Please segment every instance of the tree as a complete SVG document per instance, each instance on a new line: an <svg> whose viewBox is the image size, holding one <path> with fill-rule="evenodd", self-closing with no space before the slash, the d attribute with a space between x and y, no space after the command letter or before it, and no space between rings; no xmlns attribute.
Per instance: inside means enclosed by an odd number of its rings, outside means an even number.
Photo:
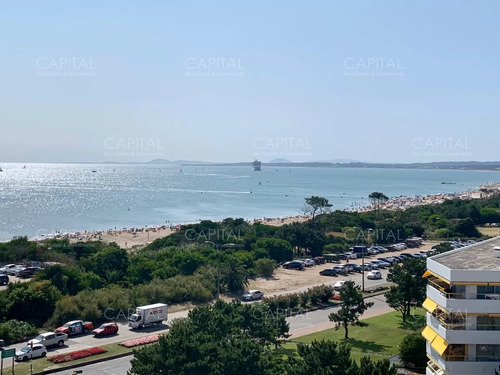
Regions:
<svg viewBox="0 0 500 375"><path fill-rule="evenodd" d="M270 258L277 262L281 262L288 261L293 259L293 251L291 246L289 242L285 240L277 238L262 238L255 241L254 249L265 249L268 253Z"/></svg>
<svg viewBox="0 0 500 375"><path fill-rule="evenodd" d="M380 192L373 192L369 194L369 198L376 211L376 217L379 218L380 216L380 212L383 204L389 200L389 198L384 194Z"/></svg>
<svg viewBox="0 0 500 375"><path fill-rule="evenodd" d="M222 282L231 292L235 292L243 290L248 284L248 272L243 265L239 259L234 256L229 256L225 263L223 264L222 275Z"/></svg>
<svg viewBox="0 0 500 375"><path fill-rule="evenodd" d="M391 365L388 359L374 362L368 357L361 358L359 368L354 360L350 359L350 347L344 343L337 344L335 341L314 341L309 344L299 343L297 348L298 354L298 358L293 356L288 358L285 368L288 375L301 375L305 374L312 375L396 375L396 367Z"/></svg>
<svg viewBox="0 0 500 375"><path fill-rule="evenodd" d="M276 266L276 262L273 260L265 258L263 258L255 261L255 273L259 276L266 277L268 278L273 276Z"/></svg>
<svg viewBox="0 0 500 375"><path fill-rule="evenodd" d="M332 206L326 198L316 196L312 196L309 198L305 198L306 205L303 209L304 214L310 215L312 216L311 223L314 228L316 214L320 214L330 212L330 209Z"/></svg>
<svg viewBox="0 0 500 375"><path fill-rule="evenodd" d="M131 360L132 367L128 374L132 375L169 374L176 375L180 374L233 375L247 374L256 375L270 375L276 373L276 361L266 346L277 337L268 336L270 332L280 333L268 328L282 326L282 331L289 331L284 317L277 318L270 315L259 315L256 311L265 307L265 304L245 305L237 302L229 303L218 301L214 305L197 307L188 313L188 318L174 320L168 335L161 336L158 342L135 352L135 358Z"/></svg>
<svg viewBox="0 0 500 375"><path fill-rule="evenodd" d="M400 346L400 357L404 364L412 366L416 368L421 368L425 367L427 362L426 347L426 339L419 333L415 333L409 335L404 338Z"/></svg>
<svg viewBox="0 0 500 375"><path fill-rule="evenodd" d="M365 302L360 286L356 285L352 280L345 281L345 283L340 293L340 299L342 302L341 308L336 312L329 314L329 320L343 326L345 330L345 339L348 339L348 325L358 323L360 315L361 315L369 308L373 306L374 302Z"/></svg>
<svg viewBox="0 0 500 375"><path fill-rule="evenodd" d="M426 269L425 261L421 259L405 259L402 265L396 265L388 272L387 280L398 285L391 286L390 290L385 294L386 300L389 306L401 312L403 320L406 323L406 317L410 315L412 307L416 307L421 305L425 299L426 295L426 290L427 280L421 277Z"/></svg>

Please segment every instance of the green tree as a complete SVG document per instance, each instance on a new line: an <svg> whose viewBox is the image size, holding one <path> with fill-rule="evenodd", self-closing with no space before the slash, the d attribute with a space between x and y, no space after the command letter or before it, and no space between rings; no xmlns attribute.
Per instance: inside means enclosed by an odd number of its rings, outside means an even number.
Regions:
<svg viewBox="0 0 500 375"><path fill-rule="evenodd" d="M479 231L477 229L474 223L470 218L465 218L467 219L462 219L457 222L453 227L452 230L456 235L466 237L480 237L481 235Z"/></svg>
<svg viewBox="0 0 500 375"><path fill-rule="evenodd" d="M274 260L270 259L263 258L255 261L255 273L259 276L265 277L267 278L272 277L275 271L276 267L276 263Z"/></svg>
<svg viewBox="0 0 500 375"><path fill-rule="evenodd" d="M315 223L315 219L317 214L322 214L330 211L332 206L326 198L322 197L314 196L309 197L311 198L305 198L305 206L303 209L303 213L307 215L312 215L311 223L314 228Z"/></svg>
<svg viewBox="0 0 500 375"><path fill-rule="evenodd" d="M262 307L243 306L239 303L226 303L218 300L213 306L200 306L189 312L188 318L174 320L168 335L163 335L157 343L136 351L129 374L134 375L167 374L177 375L182 374L231 375L250 374L261 375L276 374L277 364L271 353L266 347L269 342L267 330L257 324L262 321L262 316L250 310Z"/></svg>
<svg viewBox="0 0 500 375"><path fill-rule="evenodd" d="M427 362L426 345L426 341L424 337L419 333L415 333L407 336L403 339L401 344L399 348L400 350L400 357L402 361L405 365L414 367L415 368L421 368L425 367Z"/></svg>
<svg viewBox="0 0 500 375"><path fill-rule="evenodd" d="M425 299L426 295L426 290L427 280L421 277L426 269L425 261L421 259L405 259L401 265L396 265L388 272L387 280L396 284L395 286L391 286L390 290L385 294L386 300L389 306L401 312L403 320L406 323L406 318L410 315L412 307L416 307L421 305Z"/></svg>
<svg viewBox="0 0 500 375"><path fill-rule="evenodd" d="M254 249L265 249L269 255L269 257L277 262L289 261L293 259L293 251L291 246L289 242L285 240L277 238L262 238L255 241Z"/></svg>
<svg viewBox="0 0 500 375"><path fill-rule="evenodd" d="M380 192L373 192L369 194L369 198L375 210L377 218L379 218L381 209L384 203L388 201L389 199L386 195Z"/></svg>
<svg viewBox="0 0 500 375"><path fill-rule="evenodd" d="M359 321L359 317L369 308L373 306L374 302L365 302L360 286L356 285L352 280L345 281L345 283L340 293L340 299L342 302L342 306L337 311L330 314L329 316L329 320L343 326L345 331L345 339L348 339L348 325L358 323Z"/></svg>
<svg viewBox="0 0 500 375"><path fill-rule="evenodd" d="M234 256L229 256L224 263L222 268L221 275L222 283L232 292L237 292L242 290L249 284L248 277L248 272L245 268L240 260Z"/></svg>

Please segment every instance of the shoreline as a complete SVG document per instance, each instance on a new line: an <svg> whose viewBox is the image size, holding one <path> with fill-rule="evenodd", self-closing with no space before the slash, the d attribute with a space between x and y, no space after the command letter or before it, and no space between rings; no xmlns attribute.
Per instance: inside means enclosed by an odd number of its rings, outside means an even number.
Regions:
<svg viewBox="0 0 500 375"><path fill-rule="evenodd" d="M67 239L72 243L80 242L99 241L106 243L116 242L120 247L128 249L140 248L145 246L157 239L166 237L175 232L183 225L196 224L201 220L176 224L170 223L159 225L152 225L144 227L114 228L99 230L86 230L69 233L56 232L27 238L31 241L37 241L41 242L51 239ZM392 197L382 205L382 209L395 211L423 205L430 205L441 204L447 200L456 199L476 199L485 198L500 193L500 183L494 183L492 184L482 185L475 189L453 193L441 193L410 197L406 196ZM279 226L296 222L300 223L309 220L311 216L303 215L287 215L289 216L254 218L245 220L247 223L252 224L258 222L274 226ZM365 205L353 202L350 208L342 210L349 212L365 212L375 210L371 204ZM216 220L214 221L219 223L223 220ZM11 240L1 241L8 242Z"/></svg>

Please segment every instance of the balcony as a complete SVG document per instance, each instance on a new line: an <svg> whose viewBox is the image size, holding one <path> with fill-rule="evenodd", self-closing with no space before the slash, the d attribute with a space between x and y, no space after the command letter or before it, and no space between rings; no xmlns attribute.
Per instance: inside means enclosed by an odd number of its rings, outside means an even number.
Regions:
<svg viewBox="0 0 500 375"><path fill-rule="evenodd" d="M436 317L428 313L427 316L427 325L433 329L438 334L450 344L459 344L463 343L472 344L500 344L500 336L499 334L500 326L492 325L478 325L475 327L470 318L460 318L456 317L452 320L445 317L444 316Z"/></svg>
<svg viewBox="0 0 500 375"><path fill-rule="evenodd" d="M431 284L427 284L427 297L431 299L450 313L461 313L496 314L500 311L500 297L496 294L457 293L447 292L438 289Z"/></svg>
<svg viewBox="0 0 500 375"><path fill-rule="evenodd" d="M426 374L439 375L445 374L462 375L494 374L494 369L498 369L500 365L500 358L496 357L478 357L478 360L472 360L464 355L456 355L451 356L447 354L448 351L444 353L442 358L427 342L427 354L434 363L432 368L427 367ZM441 369L442 373L437 372Z"/></svg>

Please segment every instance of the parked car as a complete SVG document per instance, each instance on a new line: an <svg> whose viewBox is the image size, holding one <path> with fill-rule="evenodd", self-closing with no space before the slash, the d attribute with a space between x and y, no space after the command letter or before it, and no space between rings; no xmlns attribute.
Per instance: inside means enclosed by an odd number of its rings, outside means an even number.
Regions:
<svg viewBox="0 0 500 375"><path fill-rule="evenodd" d="M46 347L56 346L61 347L65 344L63 343L68 340L68 334L61 332L46 332L39 335L35 338L29 341L28 340L28 345L35 344L41 344Z"/></svg>
<svg viewBox="0 0 500 375"><path fill-rule="evenodd" d="M333 287L335 291L336 290L342 290L344 287L344 285L346 281L345 280L341 280L337 282L336 282Z"/></svg>
<svg viewBox="0 0 500 375"><path fill-rule="evenodd" d="M337 266L340 267L341 267L345 269L348 273L353 272L354 272L354 269L352 264L347 263L345 264L341 264Z"/></svg>
<svg viewBox="0 0 500 375"><path fill-rule="evenodd" d="M38 267L28 267L24 269L19 271L16 275L17 276L20 278L29 278L34 276L36 272L37 272L41 269Z"/></svg>
<svg viewBox="0 0 500 375"><path fill-rule="evenodd" d="M316 257L312 258L312 259L315 263L319 265L320 264L324 264L326 261L324 257L320 256Z"/></svg>
<svg viewBox="0 0 500 375"><path fill-rule="evenodd" d="M7 274L0 274L0 285L7 285L9 282L9 278Z"/></svg>
<svg viewBox="0 0 500 375"><path fill-rule="evenodd" d="M377 265L378 263L379 268L388 268L392 265L391 264L385 261L381 260L377 260Z"/></svg>
<svg viewBox="0 0 500 375"><path fill-rule="evenodd" d="M361 266L356 264L353 264L351 265L353 272L362 272L362 270Z"/></svg>
<svg viewBox="0 0 500 375"><path fill-rule="evenodd" d="M0 268L0 274L4 273L7 274L9 269L13 268L17 265L13 264L8 264Z"/></svg>
<svg viewBox="0 0 500 375"><path fill-rule="evenodd" d="M15 276L17 272L21 271L20 270L25 268L24 266L20 265L15 265L12 267L10 267L6 269L6 272L8 275Z"/></svg>
<svg viewBox="0 0 500 375"><path fill-rule="evenodd" d="M93 330L92 333L95 337L99 336L103 336L117 334L119 329L118 325L115 323L104 323L99 327Z"/></svg>
<svg viewBox="0 0 500 375"><path fill-rule="evenodd" d="M408 253L402 253L398 256L405 258L413 258L412 254Z"/></svg>
<svg viewBox="0 0 500 375"><path fill-rule="evenodd" d="M93 323L91 322L79 320L74 320L76 321L71 321L66 323L62 326L56 329L56 331L65 333L69 335L69 336L84 333L88 333L92 331L93 329Z"/></svg>
<svg viewBox="0 0 500 375"><path fill-rule="evenodd" d="M388 249L384 247L380 246L376 247L376 248L379 252L380 253L387 253L388 251Z"/></svg>
<svg viewBox="0 0 500 375"><path fill-rule="evenodd" d="M265 294L261 291L257 290L251 290L242 295L242 299L245 301L250 301L257 300L261 299L264 295Z"/></svg>
<svg viewBox="0 0 500 375"><path fill-rule="evenodd" d="M355 253L346 253L345 256L346 254L346 259L349 259L354 260L358 258L357 254Z"/></svg>
<svg viewBox="0 0 500 375"><path fill-rule="evenodd" d="M382 261L391 265L395 262L395 260L391 258L387 258L383 257L385 258L378 258L378 260Z"/></svg>
<svg viewBox="0 0 500 375"><path fill-rule="evenodd" d="M338 260L346 260L347 258L346 254L338 254Z"/></svg>
<svg viewBox="0 0 500 375"><path fill-rule="evenodd" d="M371 261L371 262L367 264L372 268L372 269L377 270L381 267L379 266L378 262Z"/></svg>
<svg viewBox="0 0 500 375"><path fill-rule="evenodd" d="M288 269L296 269L301 270L304 268L304 264L300 261L295 260L293 261L286 262L283 264L283 268Z"/></svg>
<svg viewBox="0 0 500 375"><path fill-rule="evenodd" d="M306 267L311 267L315 265L316 265L315 261L311 259L302 259L301 261L303 262Z"/></svg>
<svg viewBox="0 0 500 375"><path fill-rule="evenodd" d="M335 266L331 268L334 269L337 273L338 274L344 275L346 276L348 275L348 271L345 267L341 266Z"/></svg>
<svg viewBox="0 0 500 375"><path fill-rule="evenodd" d="M369 264L365 264L360 267L365 271L371 271L373 269L372 265L368 263Z"/></svg>
<svg viewBox="0 0 500 375"><path fill-rule="evenodd" d="M336 270L332 268L327 268L327 269L320 271L319 274L323 276L337 276L337 274L338 274Z"/></svg>
<svg viewBox="0 0 500 375"><path fill-rule="evenodd" d="M26 346L15 352L15 360L18 361L28 361L28 360L40 357L45 357L47 354L47 350L44 345L40 344L34 344L32 349L31 346Z"/></svg>
<svg viewBox="0 0 500 375"><path fill-rule="evenodd" d="M379 271L370 271L367 275L367 279L371 279L375 280L382 279L382 273Z"/></svg>

